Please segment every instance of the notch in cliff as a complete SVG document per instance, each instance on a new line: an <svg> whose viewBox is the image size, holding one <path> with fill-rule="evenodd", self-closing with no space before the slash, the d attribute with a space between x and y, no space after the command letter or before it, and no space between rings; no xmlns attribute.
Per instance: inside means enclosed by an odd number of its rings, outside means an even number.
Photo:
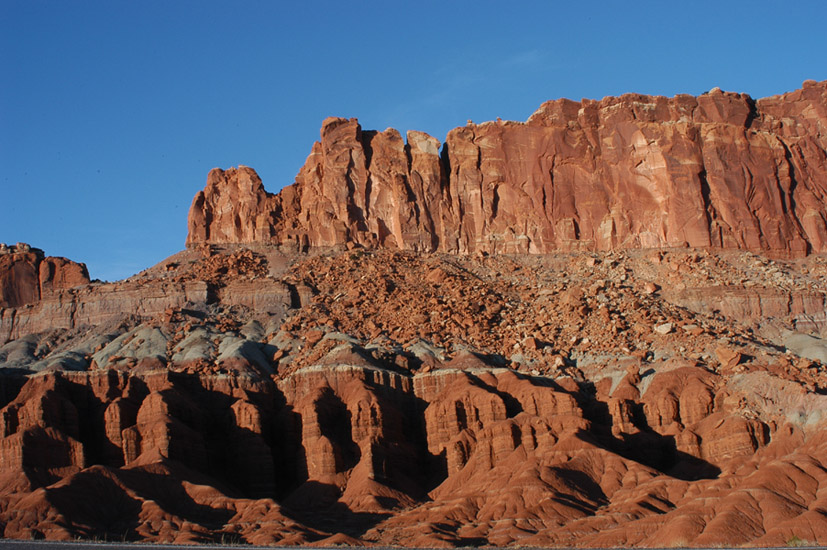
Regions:
<svg viewBox="0 0 827 550"><path fill-rule="evenodd" d="M564 99L546 102L524 123L497 121L457 128L449 132L441 155L439 140L420 132L408 132L406 142L397 130L363 131L356 119L329 118L324 121L320 137L293 183L275 195L266 192L254 169L211 170L205 190L196 195L189 214L187 246L209 243L267 243L295 249L349 245L454 253L546 253L559 250L599 250L674 247L741 249L793 255L827 251L827 82L806 81L800 90L755 101L747 95L714 90L697 97L682 94L671 98L634 94L577 102Z"/></svg>

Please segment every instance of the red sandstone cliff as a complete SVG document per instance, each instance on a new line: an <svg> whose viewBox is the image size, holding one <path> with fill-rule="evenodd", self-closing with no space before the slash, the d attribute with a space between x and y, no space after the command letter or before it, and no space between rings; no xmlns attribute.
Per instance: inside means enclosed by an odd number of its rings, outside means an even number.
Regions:
<svg viewBox="0 0 827 550"><path fill-rule="evenodd" d="M213 171L190 211L188 249L122 282L90 283L84 266L24 246L0 246L0 533L4 538L87 538L166 542L413 546L786 546L827 542L827 259L823 253L785 259L725 248L755 248L780 256L825 251L825 84L807 83L802 91L760 101L716 91L698 98L626 96L595 102L549 101L526 123L490 123L453 130L444 147L424 133L362 132L355 120L329 119L295 184L272 196L250 168ZM461 254L467 252L543 252L570 249L556 254ZM288 251L334 245L336 249L307 254ZM358 243L377 250L342 250Z"/></svg>
<svg viewBox="0 0 827 550"><path fill-rule="evenodd" d="M423 255L385 250L286 255L261 246L261 252L229 246L185 251L129 280L60 292L31 306L3 309L18 319L53 319L59 303L70 305L72 323L35 330L30 323L0 349L0 527L5 538L100 538L176 542L235 541L261 544L346 543L430 547L474 544L552 546L782 545L798 539L820 544L827 539L824 456L827 371L816 353L782 349L757 335L763 323L782 321L797 329L800 315L823 313L827 266L823 256L771 261L749 253L676 251L498 256ZM715 287L742 280L758 302L722 307ZM730 319L676 305L656 282L675 287L677 297L703 311L718 306ZM801 303L759 300L767 290L811 295ZM684 297L677 286L708 290Z"/></svg>
<svg viewBox="0 0 827 550"><path fill-rule="evenodd" d="M396 130L363 132L356 119L328 118L296 182L275 195L267 194L252 168L211 171L205 190L196 194L189 216L188 247L203 243L269 243L305 247L351 243L419 251L544 253L556 250L599 250L685 246L757 250L793 255L827 250L827 82L807 81L801 90L755 101L746 95L715 90L698 97L681 95L671 98L633 94L578 102L562 99L545 103L524 123L498 121L452 129L441 152L438 140L423 133L409 131L406 142Z"/></svg>
<svg viewBox="0 0 827 550"><path fill-rule="evenodd" d="M90 282L86 266L61 257L44 257L43 251L22 243L12 246L0 245L0 308L12 308L38 302L45 293L80 286Z"/></svg>

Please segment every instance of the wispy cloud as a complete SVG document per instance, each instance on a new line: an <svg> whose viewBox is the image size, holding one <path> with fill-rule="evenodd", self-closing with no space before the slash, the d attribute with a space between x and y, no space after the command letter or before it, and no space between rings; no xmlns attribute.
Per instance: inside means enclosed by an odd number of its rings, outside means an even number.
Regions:
<svg viewBox="0 0 827 550"><path fill-rule="evenodd" d="M376 105L375 118L389 121L389 125L406 126L433 132L440 138L444 138L443 132L463 123L475 110L475 106L484 104L486 95L500 93L504 86L517 85L533 75L554 70L553 53L535 48L508 52L492 56L477 52L467 54L456 52L441 57L427 76L419 78L406 92L407 98L396 95L393 104ZM424 123L424 127L416 125Z"/></svg>
<svg viewBox="0 0 827 550"><path fill-rule="evenodd" d="M539 49L532 49L504 54L498 57L478 57L474 58L458 57L446 60L433 72L432 84L424 89L429 91L422 96L418 102L420 106L445 106L455 101L457 96L496 80L506 79L514 79L528 72L547 71L554 67L550 53Z"/></svg>
<svg viewBox="0 0 827 550"><path fill-rule="evenodd" d="M536 49L528 50L514 53L504 58L499 64L503 68L508 69L532 67L545 67L548 59L547 53Z"/></svg>

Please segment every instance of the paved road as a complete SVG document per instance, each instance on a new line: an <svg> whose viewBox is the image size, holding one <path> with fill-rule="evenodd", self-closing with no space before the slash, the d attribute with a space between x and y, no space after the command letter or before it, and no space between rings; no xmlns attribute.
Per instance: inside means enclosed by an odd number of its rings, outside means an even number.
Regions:
<svg viewBox="0 0 827 550"><path fill-rule="evenodd" d="M181 545L138 543L57 542L49 541L23 541L0 539L0 548L4 550L133 550L212 550L221 549L254 550L258 548L269 550L296 550L301 547L279 547L275 546L263 547L258 547L247 545ZM825 550L824 546L800 546L794 547L761 548L760 550ZM383 547L377 547L372 550L399 550L399 548ZM719 548L694 548L691 550L722 550ZM655 549L646 550L681 550L676 548L664 549ZM333 547L327 550L342 550L342 547ZM326 550L323 548L314 548L314 550ZM521 550L533 550L527 547ZM539 548L535 550L549 550Z"/></svg>
<svg viewBox="0 0 827 550"><path fill-rule="evenodd" d="M124 550L209 550L226 549L253 550L258 547L246 545L232 545L228 546L210 545L180 545L137 543L84 542L27 541L0 539L0 547L4 550ZM265 547L269 550L287 550L287 547ZM297 550L294 546L291 550Z"/></svg>

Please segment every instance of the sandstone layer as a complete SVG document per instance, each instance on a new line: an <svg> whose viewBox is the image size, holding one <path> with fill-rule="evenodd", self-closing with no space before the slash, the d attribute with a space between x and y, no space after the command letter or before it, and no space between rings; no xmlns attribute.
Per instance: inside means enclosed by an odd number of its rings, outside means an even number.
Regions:
<svg viewBox="0 0 827 550"><path fill-rule="evenodd" d="M81 324L26 334L0 346L0 520L5 538L87 538L179 542L238 542L262 544L367 544L420 546L501 545L564 546L782 545L799 540L823 544L827 537L827 477L822 458L827 452L827 379L824 312L827 264L819 254L796 260L771 260L754 254L683 251L473 257L359 250L300 256L231 246L184 252L124 282L75 289L82 310L89 292L154 296L154 312L130 313L102 325ZM197 283L207 290L182 303L176 289ZM819 300L774 300L782 293L821 296ZM729 296L729 308L718 307L722 295ZM22 308L34 315L44 303Z"/></svg>
<svg viewBox="0 0 827 550"><path fill-rule="evenodd" d="M825 83L807 83L798 92L760 100L721 92L667 99L631 95L594 102L549 101L525 124L498 121L453 130L444 145L421 133L362 132L355 120L328 119L296 184L269 195L252 169L214 170L192 205L187 249L121 282L90 281L84 266L23 245L0 247L0 531L3 538L283 545L654 547L827 545L827 257L825 253Z"/></svg>
<svg viewBox="0 0 827 550"><path fill-rule="evenodd" d="M417 251L456 253L546 253L554 251L676 247L739 249L794 256L827 249L827 82L806 82L801 90L756 101L744 94L715 91L696 97L681 94L672 98L632 94L578 102L563 99L544 103L525 123L505 121L471 124L451 131L442 147L437 139L420 132L408 132L406 141L397 130L363 131L356 119L329 118L324 122L320 137L294 183L275 195L267 193L255 172L248 167L210 172L205 190L197 194L190 209L188 246L204 243L268 243L300 248L336 246L349 243Z"/></svg>
<svg viewBox="0 0 827 550"><path fill-rule="evenodd" d="M61 257L44 257L43 251L22 243L10 246L0 243L0 308L13 308L38 302L41 298L59 290L85 285L90 282L86 266Z"/></svg>

